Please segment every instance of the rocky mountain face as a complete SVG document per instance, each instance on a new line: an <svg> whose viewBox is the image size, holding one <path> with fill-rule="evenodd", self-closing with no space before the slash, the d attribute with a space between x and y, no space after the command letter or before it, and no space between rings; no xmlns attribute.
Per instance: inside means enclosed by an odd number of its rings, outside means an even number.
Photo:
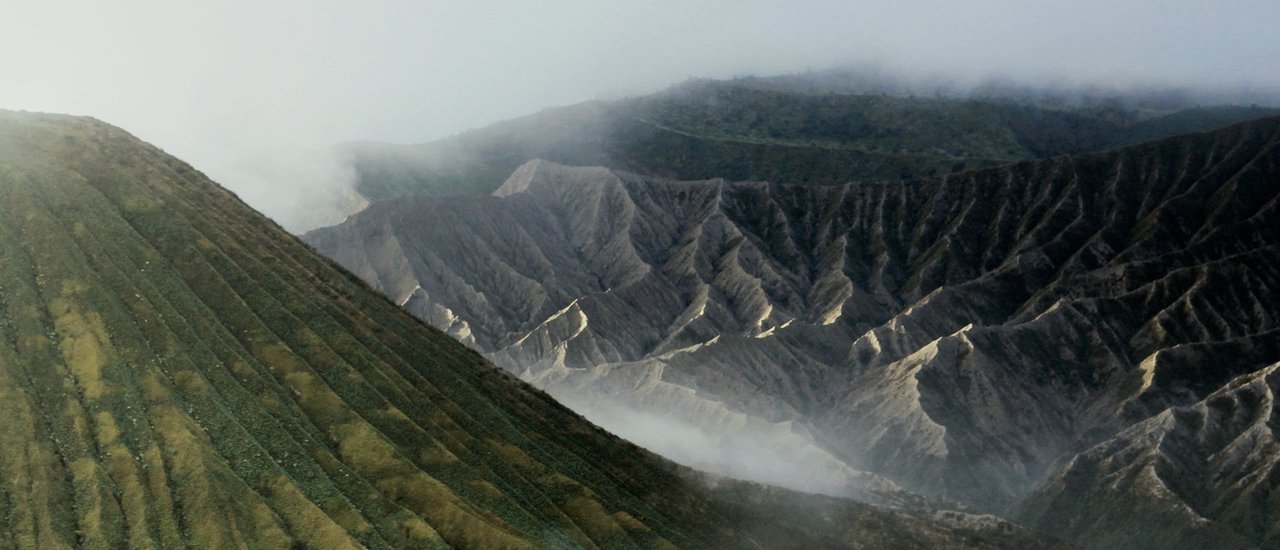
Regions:
<svg viewBox="0 0 1280 550"><path fill-rule="evenodd" d="M530 548L883 547L1008 548L1053 543L1042 535L981 516L920 516L698 474L617 439L394 305L187 165L117 129L90 119L0 111L0 548Z"/></svg>
<svg viewBox="0 0 1280 550"><path fill-rule="evenodd" d="M1274 302L1280 283L1280 119L1272 118L1097 154L1057 158L925 179L817 187L717 180L675 181L602 168L574 168L538 160L521 166L491 197L408 197L376 204L343 224L309 233L304 239L413 313L626 438L689 464L805 489L894 500L907 492L1017 517L1095 547L1120 547L1166 521L1193 521L1203 540L1261 545L1274 539L1269 378L1242 379L1280 360L1280 328ZM1136 522L1132 537L1107 535L1128 518Z"/></svg>
<svg viewBox="0 0 1280 550"><path fill-rule="evenodd" d="M1280 388L1280 363L1238 378L1193 405L1170 408L1071 459L1023 504L1018 515L1033 524L1048 525L1060 523L1054 530L1094 547L1157 548L1186 547L1215 548L1273 548L1280 544L1280 527L1273 517L1280 504L1276 491L1280 444L1277 440L1275 395ZM1138 531L1134 525L1150 526Z"/></svg>

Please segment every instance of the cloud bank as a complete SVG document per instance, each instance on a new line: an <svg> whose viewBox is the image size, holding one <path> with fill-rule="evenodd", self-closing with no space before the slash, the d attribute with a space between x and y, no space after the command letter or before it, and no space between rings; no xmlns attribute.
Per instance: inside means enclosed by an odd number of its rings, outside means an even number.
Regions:
<svg viewBox="0 0 1280 550"><path fill-rule="evenodd" d="M1272 1L977 1L858 2L810 0L680 1L552 0L540 2L481 0L465 2L381 0L374 1L180 2L153 0L15 0L0 9L0 108L89 114L123 127L196 165L275 217L286 215L270 206L319 189L344 186L345 170L289 167L285 163L314 157L336 143L355 140L422 142L549 106L651 91L686 78L777 73L855 63L873 63L910 74L978 75L1068 83L1165 83L1174 85L1280 87L1279 3ZM266 167L263 159L280 151L279 167Z"/></svg>

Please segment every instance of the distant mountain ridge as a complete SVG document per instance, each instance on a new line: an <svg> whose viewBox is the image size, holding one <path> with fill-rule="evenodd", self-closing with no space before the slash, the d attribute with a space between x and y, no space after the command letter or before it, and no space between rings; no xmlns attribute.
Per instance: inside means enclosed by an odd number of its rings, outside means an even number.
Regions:
<svg viewBox="0 0 1280 550"><path fill-rule="evenodd" d="M1078 105L988 97L910 96L869 92L803 93L804 76L782 79L697 80L649 96L613 101L597 101L549 110L422 145L352 144L344 148L357 173L356 189L370 201L417 194L440 196L489 193L520 165L535 158L579 166L601 166L652 176L689 180L713 178L804 184L842 184L850 181L912 178L1001 165L1016 161L1097 151L1172 135L1212 129L1233 122L1280 113L1278 109L1240 106L1200 107L1171 103L1162 110L1105 102Z"/></svg>
<svg viewBox="0 0 1280 550"><path fill-rule="evenodd" d="M1124 517L1130 502L1108 479L1074 472L1132 426L1210 397L1214 391L1280 360L1280 318L1269 298L1280 285L1280 118L1265 118L1206 133L1181 136L1096 154L1064 157L909 181L862 182L820 187L717 180L673 181L604 168L573 168L539 160L524 165L491 197L411 197L376 204L341 225L309 233L304 239L422 318L475 346L491 359L597 418L612 430L646 444L645 427L625 424L634 410L707 433L742 433L762 447L814 449L793 455L803 468L849 482L852 489L900 488L1018 517L1096 547L1160 547L1160 537L1106 538L1104 523L1090 523L1062 501L1084 490L1098 506L1087 513ZM1196 519L1187 534L1267 546L1273 535L1243 522L1271 521L1270 483L1174 491L1169 499L1144 503L1169 514L1202 490L1259 503L1262 515L1212 514ZM1059 475L1069 475L1071 493L1053 489ZM831 457L849 468L827 467ZM1180 483L1200 483L1184 473Z"/></svg>

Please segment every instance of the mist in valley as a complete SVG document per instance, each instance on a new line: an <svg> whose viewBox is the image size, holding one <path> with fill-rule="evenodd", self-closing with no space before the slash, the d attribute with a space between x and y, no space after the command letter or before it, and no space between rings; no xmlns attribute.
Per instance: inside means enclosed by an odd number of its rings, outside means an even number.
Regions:
<svg viewBox="0 0 1280 550"><path fill-rule="evenodd" d="M656 412L628 404L624 400L586 399L579 395L552 391L553 396L591 421L616 435L683 465L719 475L811 493L873 501L899 490L892 482L871 474L854 470L814 443L808 430L799 425L768 423L755 419L720 430L710 430L696 419L684 417L677 411Z"/></svg>

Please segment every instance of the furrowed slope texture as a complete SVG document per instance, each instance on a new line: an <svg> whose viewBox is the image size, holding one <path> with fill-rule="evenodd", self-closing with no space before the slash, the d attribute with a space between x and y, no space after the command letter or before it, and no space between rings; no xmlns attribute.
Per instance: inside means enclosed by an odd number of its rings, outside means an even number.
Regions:
<svg viewBox="0 0 1280 550"><path fill-rule="evenodd" d="M857 483L865 471L906 489L992 511L1006 510L1048 476L1053 464L1171 406L1192 404L1233 378L1280 360L1275 296L1280 285L1280 154L1277 118L1077 158L1064 157L930 179L823 187L652 179L600 168L570 168L539 161L523 166L490 198L417 199L379 203L340 226L308 233L307 240L416 314L625 436L678 458L686 444L664 447L611 408L625 406L714 434L742 434L759 449L780 448L813 473Z"/></svg>
<svg viewBox="0 0 1280 550"><path fill-rule="evenodd" d="M346 147L358 175L357 190L372 201L417 194L440 196L491 193L517 166L536 158L572 165L603 166L637 173L686 180L716 177L801 184L840 184L855 180L921 177L1063 154L1078 154L1183 133L1207 130L1233 122L1277 114L1275 109L1240 107L1211 107L1151 112L1106 105L1049 107L998 99L929 98L867 93L818 94L768 89L749 81L695 81L654 95L609 102L592 102L546 111L423 145L357 144Z"/></svg>
<svg viewBox="0 0 1280 550"><path fill-rule="evenodd" d="M0 548L203 548L666 547L818 545L987 547L1030 534L1008 527L966 529L831 499L821 500L725 480L714 492L690 474L606 433L396 307L181 162L113 127L88 119L0 111Z"/></svg>
<svg viewBox="0 0 1280 550"><path fill-rule="evenodd" d="M1280 387L1280 363L1238 378L1194 405L1172 408L1131 427L1107 441L1073 458L1022 505L1018 515L1074 538L1091 548L1274 548L1280 545L1280 492L1280 443L1277 439L1276 395ZM1150 529L1134 530L1134 525L1146 525Z"/></svg>

